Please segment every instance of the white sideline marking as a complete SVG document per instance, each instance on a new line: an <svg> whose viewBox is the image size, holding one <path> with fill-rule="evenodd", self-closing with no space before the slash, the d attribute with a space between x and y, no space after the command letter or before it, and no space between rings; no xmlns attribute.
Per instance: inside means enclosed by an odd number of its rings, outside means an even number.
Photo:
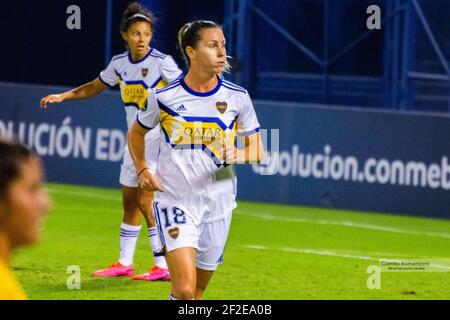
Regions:
<svg viewBox="0 0 450 320"><path fill-rule="evenodd" d="M321 255L338 257L343 258L355 259L360 260L379 261L380 259L384 259L388 260L390 258L368 256L362 255L358 255L346 252L339 252L327 250L312 249L292 248L288 247L284 247L277 249L271 249L271 248L259 245L243 245L242 247L250 249L263 250L275 250L285 252L290 252L308 254ZM435 264L430 264L431 267L434 267L447 270L450 270L450 266ZM388 253L384 255L394 256L392 257L398 256L402 256L392 253ZM419 257L412 258L409 256L412 260ZM430 259L429 257L424 259ZM425 257L421 257L422 259Z"/></svg>
<svg viewBox="0 0 450 320"><path fill-rule="evenodd" d="M114 214L123 213L119 210L104 210L100 209L84 208L55 208L51 211L64 212L78 212L76 213L82 212L97 213Z"/></svg>
<svg viewBox="0 0 450 320"><path fill-rule="evenodd" d="M378 262L379 258L368 256L350 254L344 253L344 254L332 251L327 250L305 249L296 248L282 247L284 248L274 249L278 251L288 252L292 252L309 254L322 255L339 257L348 258L362 260L374 260ZM263 250L274 250L267 247L259 245L243 245L242 247L250 249Z"/></svg>
<svg viewBox="0 0 450 320"><path fill-rule="evenodd" d="M276 216L268 214L257 214L249 212L243 211L237 209L233 214L257 218L262 220L277 221L300 223L316 224L321 225L332 225L348 227L355 228L367 229L371 230L395 233L411 235L429 236L436 237L446 238L450 239L450 234L448 233L426 232L412 231L400 229L396 228L355 222L349 221L342 221L320 220L301 218L292 218Z"/></svg>
<svg viewBox="0 0 450 320"><path fill-rule="evenodd" d="M409 235L428 236L450 239L450 233L425 232L405 230L397 228L363 223L360 223L349 221L315 220L316 219L297 218L285 217L268 214L257 214L237 209L232 213L238 215L271 221L278 221L300 223L316 224L321 225L331 225L372 230L386 232ZM47 191L54 194L62 194L104 200L122 202L121 197L107 196L102 196L91 193L68 191L60 191L49 188Z"/></svg>

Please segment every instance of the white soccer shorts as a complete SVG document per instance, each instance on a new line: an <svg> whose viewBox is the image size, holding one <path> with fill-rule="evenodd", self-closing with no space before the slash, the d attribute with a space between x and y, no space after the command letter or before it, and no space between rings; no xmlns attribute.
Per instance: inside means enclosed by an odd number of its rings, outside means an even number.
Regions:
<svg viewBox="0 0 450 320"><path fill-rule="evenodd" d="M179 248L188 247L196 248L196 266L200 269L211 271L216 270L218 265L222 263L223 255L231 223L232 216L231 212L226 213L223 219L210 222L204 222L196 225L193 220L180 205L171 205L155 200L154 203L154 213L160 238L167 251L169 252ZM235 206L225 205L223 207L233 208Z"/></svg>

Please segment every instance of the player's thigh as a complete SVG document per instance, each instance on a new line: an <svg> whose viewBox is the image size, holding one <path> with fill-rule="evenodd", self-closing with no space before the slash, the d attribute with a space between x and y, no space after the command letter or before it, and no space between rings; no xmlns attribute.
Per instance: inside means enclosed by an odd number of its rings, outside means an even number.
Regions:
<svg viewBox="0 0 450 320"><path fill-rule="evenodd" d="M153 210L161 243L166 248L166 259L171 276L173 294L178 298L194 298L196 286L196 277L195 254L198 244L198 231L197 227L189 214L178 205L165 203L155 200L153 206Z"/></svg>
<svg viewBox="0 0 450 320"><path fill-rule="evenodd" d="M122 200L124 211L130 213L135 212L138 208L138 188L132 187L122 186Z"/></svg>
<svg viewBox="0 0 450 320"><path fill-rule="evenodd" d="M198 248L196 256L196 267L206 271L215 271L218 265L222 263L225 248L229 233L231 222L231 213L224 218L220 220L201 224L199 227L199 235Z"/></svg>
<svg viewBox="0 0 450 320"><path fill-rule="evenodd" d="M183 247L171 251L166 253L166 259L169 269L171 276L172 287L175 294L181 292L186 293L190 293L194 294L196 286L196 279L195 256L195 249L190 247Z"/></svg>

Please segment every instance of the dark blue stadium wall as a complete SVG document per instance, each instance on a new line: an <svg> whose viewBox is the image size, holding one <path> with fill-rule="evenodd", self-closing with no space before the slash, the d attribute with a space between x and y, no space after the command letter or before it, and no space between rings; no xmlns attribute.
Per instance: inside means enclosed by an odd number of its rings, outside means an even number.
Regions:
<svg viewBox="0 0 450 320"><path fill-rule="evenodd" d="M450 7L450 1L404 0L285 0L278 1L260 0L141 0L140 2L155 12L158 20L151 45L165 53L170 54L181 64L176 46L178 29L185 23L194 19L211 19L223 24L227 39L228 53L234 57L232 78L258 99L314 103L382 109L418 110L448 113L450 109L450 30L448 26ZM39 1L17 0L1 2L0 7L0 29L9 31L3 34L4 50L0 50L0 61L7 61L0 69L0 81L74 86L93 80L113 56L125 50L119 31L123 10L131 0L57 0ZM366 11L370 5L377 5L381 8L382 30L367 30L366 21L369 16ZM70 30L66 27L67 7L76 4L81 9L81 30Z"/></svg>
<svg viewBox="0 0 450 320"><path fill-rule="evenodd" d="M271 131L268 137L268 158L273 160L262 166L239 166L239 199L325 207L422 215L433 217L450 217L450 139L450 118L446 116L395 113L346 108L331 108L319 106L262 101L257 100L254 104L263 129L279 129L279 148L275 147L276 131ZM118 187L118 176L126 130L124 111L117 93L109 92L90 100L53 105L46 111L38 108L39 99L44 95L65 88L0 84L0 137L10 133L20 137L43 156L49 181L111 187Z"/></svg>
<svg viewBox="0 0 450 320"><path fill-rule="evenodd" d="M118 93L112 91L104 93L99 96L82 102L78 101L69 101L59 105L50 105L47 110L39 109L39 102L41 97L55 91L66 90L67 88L43 86L15 85L1 84L0 89L1 104L0 113L0 136L13 132L15 136L34 149L43 156L46 168L46 174L48 181L75 184L114 187L118 187L118 178L125 140L126 129L125 112Z"/></svg>
<svg viewBox="0 0 450 320"><path fill-rule="evenodd" d="M126 50L119 31L123 11L131 0L104 0L100 1L82 0L51 0L41 1L17 0L0 2L0 28L9 32L4 32L2 41L4 45L0 51L0 61L8 61L0 67L0 81L24 83L39 83L43 84L76 86L94 79L107 64L112 55L118 54ZM184 23L194 19L209 19L222 22L224 13L224 1L194 0L146 0L140 2L154 12L157 18L154 36L151 45L165 53L170 54L181 64L177 49L177 32ZM70 15L65 12L70 5L77 5L81 12L81 30L69 30L66 26L66 21Z"/></svg>

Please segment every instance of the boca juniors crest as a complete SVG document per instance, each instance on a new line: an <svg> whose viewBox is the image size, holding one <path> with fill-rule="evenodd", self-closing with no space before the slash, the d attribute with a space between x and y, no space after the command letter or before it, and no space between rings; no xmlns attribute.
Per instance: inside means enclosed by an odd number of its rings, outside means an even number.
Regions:
<svg viewBox="0 0 450 320"><path fill-rule="evenodd" d="M227 102L216 102L216 107L219 112L223 114L226 111L227 107Z"/></svg>
<svg viewBox="0 0 450 320"><path fill-rule="evenodd" d="M177 239L179 235L180 230L179 229L178 227L175 227L168 230L168 232L169 236L173 238L173 239Z"/></svg>
<svg viewBox="0 0 450 320"><path fill-rule="evenodd" d="M142 68L141 71L142 76L145 77L146 77L146 76L148 73L148 68Z"/></svg>

